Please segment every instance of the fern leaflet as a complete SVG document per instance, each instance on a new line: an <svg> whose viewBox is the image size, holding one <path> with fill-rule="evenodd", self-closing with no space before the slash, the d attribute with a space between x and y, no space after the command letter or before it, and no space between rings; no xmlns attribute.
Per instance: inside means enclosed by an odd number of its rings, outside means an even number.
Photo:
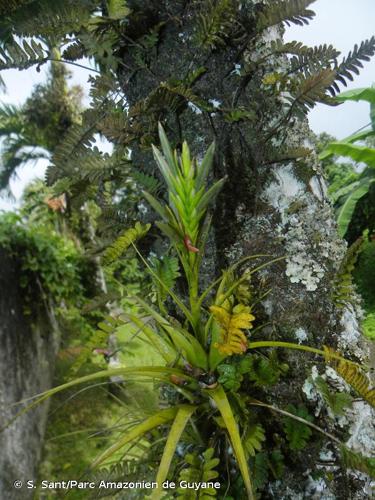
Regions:
<svg viewBox="0 0 375 500"><path fill-rule="evenodd" d="M338 359L331 355L338 355L333 349L326 346L324 346L325 358L326 362L352 387L357 391L360 396L368 402L371 406L375 407L375 388L371 387L369 380L357 365L348 362L342 358Z"/></svg>
<svg viewBox="0 0 375 500"><path fill-rule="evenodd" d="M120 258L125 251L134 243L139 239L145 236L149 230L151 226L150 224L142 225L141 223L137 222L134 227L126 230L122 235L118 237L116 241L109 246L104 253L103 258L104 263L108 264Z"/></svg>
<svg viewBox="0 0 375 500"><path fill-rule="evenodd" d="M263 30L272 26L282 23L282 22L288 25L295 24L301 26L308 23L315 15L315 13L307 8L316 0L277 0L268 3L260 14L258 19L257 30Z"/></svg>

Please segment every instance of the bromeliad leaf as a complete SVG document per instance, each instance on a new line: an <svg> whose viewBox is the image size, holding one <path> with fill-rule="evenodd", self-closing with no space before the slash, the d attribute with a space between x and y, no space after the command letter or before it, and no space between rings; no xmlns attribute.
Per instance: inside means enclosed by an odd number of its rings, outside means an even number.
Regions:
<svg viewBox="0 0 375 500"><path fill-rule="evenodd" d="M229 299L220 306L214 305L209 308L215 320L221 327L221 338L215 347L223 354L231 355L234 354L243 354L247 348L247 339L243 330L252 328L252 322L256 319L251 313L250 307L242 304L239 304L232 308Z"/></svg>

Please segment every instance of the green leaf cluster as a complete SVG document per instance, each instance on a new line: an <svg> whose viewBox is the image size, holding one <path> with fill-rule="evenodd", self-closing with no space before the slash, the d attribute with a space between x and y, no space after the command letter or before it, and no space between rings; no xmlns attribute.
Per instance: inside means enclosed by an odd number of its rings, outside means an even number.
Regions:
<svg viewBox="0 0 375 500"><path fill-rule="evenodd" d="M190 453L185 456L186 467L182 469L179 475L179 481L196 482L209 482L215 480L219 475L215 469L221 461L219 459L214 457L215 451L213 448L209 448L202 453L203 454ZM186 489L180 488L176 490L178 494L177 498L187 500L209 500L217 495L217 490L213 488L208 488L202 489L197 492L188 493Z"/></svg>
<svg viewBox="0 0 375 500"><path fill-rule="evenodd" d="M287 438L291 450L301 450L306 447L308 441L312 435L312 431L310 427L301 422L294 420L289 417L285 417L283 420L283 428ZM288 412L300 417L309 422L313 422L313 417L309 414L307 408L301 405L297 407L291 404L286 407Z"/></svg>

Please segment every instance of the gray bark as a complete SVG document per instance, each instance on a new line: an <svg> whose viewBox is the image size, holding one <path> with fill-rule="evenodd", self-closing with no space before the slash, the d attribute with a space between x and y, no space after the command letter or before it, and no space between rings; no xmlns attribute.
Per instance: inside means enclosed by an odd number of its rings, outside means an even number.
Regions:
<svg viewBox="0 0 375 500"><path fill-rule="evenodd" d="M123 77L123 88L131 109L171 78L183 80L189 72L203 66L206 70L193 87L194 93L218 107L217 113L208 113L191 104L174 112L165 105L135 120L134 130L142 119L143 129L155 134L157 120L161 120L175 147L185 139L200 158L211 142L216 140L215 177L227 176L227 182L216 203L213 234L209 244L203 278L212 277L228 264L246 255L265 253L274 257L285 255L286 260L264 270L255 285L273 288L263 305L263 320L271 325L263 331L263 338L307 343L319 347L325 344L339 347L343 353L365 360L366 354L354 309L339 310L332 301L332 282L340 261L345 253L345 245L338 237L331 207L327 199L324 181L314 152L302 160L273 163L271 159L287 146L291 148L310 146L310 131L306 121L294 119L271 137L266 137L280 118L282 98L273 96L263 83L264 74L285 67L285 59L273 60L268 68L250 73L248 78L238 78L236 64L250 66L252 62L262 55L270 40L281 35L277 30L269 31L265 39L256 48L248 46L240 53L238 44L229 42L211 53L202 50L193 42L197 17L191 2L140 2L135 0L129 3L135 14L130 18L129 33L136 39L161 21L165 21L158 46L153 56L148 70L137 67L132 50L124 49L123 58L129 70ZM325 498L329 499L368 498L368 480L362 475L349 475L341 469L335 469L335 479L329 484L324 480L314 481L309 472L316 470L314 463L323 461L318 446L311 446L291 462L285 480L269 486L268 498ZM300 389L315 363L323 375L326 369L313 357L303 354L288 357L293 371L286 382L278 386L273 395L274 401L281 406L291 402L310 401ZM370 420L366 418L367 422L351 444L353 448L368 455L373 451L374 443ZM223 119L221 109L241 106L256 113L254 120L229 123ZM150 152L134 143L132 157L137 166L149 171L153 164ZM320 425L330 430L340 429L336 420L327 418L322 410L318 415ZM358 408L345 418L347 427L358 417ZM311 407L316 409L319 396L309 394ZM252 2L242 2L245 17L245 4L252 11Z"/></svg>
<svg viewBox="0 0 375 500"><path fill-rule="evenodd" d="M16 260L9 257L5 251L0 248L0 402L0 427L6 424L23 406L13 404L51 388L54 369L54 363L59 341L59 332L52 313L48 308L40 306L38 311L33 311L33 317L24 316L24 303L23 290L19 287L20 277ZM33 489L26 489L26 483L29 479L36 481L39 461L40 461L49 403L46 403L20 417L0 435L0 499L5 500L25 500L33 497ZM22 481L23 485L22 489L16 489L13 482L17 480Z"/></svg>

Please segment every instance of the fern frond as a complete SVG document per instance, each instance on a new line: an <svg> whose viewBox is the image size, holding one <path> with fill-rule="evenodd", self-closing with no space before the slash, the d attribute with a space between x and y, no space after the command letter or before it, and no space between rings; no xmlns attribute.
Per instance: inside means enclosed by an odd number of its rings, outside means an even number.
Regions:
<svg viewBox="0 0 375 500"><path fill-rule="evenodd" d="M374 479L375 477L375 458L367 457L358 452L351 450L342 444L340 447L340 454L345 467L363 472L369 476Z"/></svg>
<svg viewBox="0 0 375 500"><path fill-rule="evenodd" d="M316 0L276 0L268 3L259 14L257 26L258 31L260 31L275 25L282 23L284 23L288 25L295 24L300 26L307 25L311 19L315 16L315 12L307 8Z"/></svg>
<svg viewBox="0 0 375 500"><path fill-rule="evenodd" d="M8 42L0 48L0 70L15 68L20 69L25 69L36 64L40 65L44 63L48 60L49 55L42 45L33 39L32 38L29 44L25 39L20 45L15 41Z"/></svg>
<svg viewBox="0 0 375 500"><path fill-rule="evenodd" d="M360 369L357 365L348 362L342 358L338 359L332 356L338 354L334 349L324 346L325 358L326 362L364 399L372 406L375 407L375 388L371 386L369 379L367 377Z"/></svg>
<svg viewBox="0 0 375 500"><path fill-rule="evenodd" d="M5 2L1 2L0 5L0 15L7 15L25 5L32 2L32 0L8 0Z"/></svg>
<svg viewBox="0 0 375 500"><path fill-rule="evenodd" d="M283 420L283 428L289 442L289 445L292 450L299 450L303 449L306 445L312 434L311 428L301 422L295 420L289 417L285 417ZM313 417L309 414L307 410L304 406L300 406L297 408L291 404L287 406L287 411L310 422L313 422Z"/></svg>
<svg viewBox="0 0 375 500"><path fill-rule="evenodd" d="M47 185L52 185L61 177L68 176L74 168L77 173L79 170L78 163L78 158L83 157L93 145L94 140L93 136L96 130L92 127L79 124L73 124L69 129L59 145L55 149L52 159L52 164L47 168L46 175L46 181Z"/></svg>
<svg viewBox="0 0 375 500"><path fill-rule="evenodd" d="M103 255L103 261L106 265L120 258L125 251L134 243L139 239L145 236L149 230L151 226L150 224L143 225L137 222L134 227L126 230L111 246L107 248Z"/></svg>
<svg viewBox="0 0 375 500"><path fill-rule="evenodd" d="M255 318L250 312L250 307L240 304L232 308L231 303L227 300L222 306L211 305L210 310L215 320L221 326L221 340L214 346L223 354L229 355L238 354L243 354L247 348L247 339L243 330L252 328L252 322Z"/></svg>
<svg viewBox="0 0 375 500"><path fill-rule="evenodd" d="M218 458L214 458L214 448L209 448L199 456L197 453L192 454L188 454L185 456L186 468L182 469L179 476L179 482L184 481L190 482L197 481L210 482L217 478L219 474L215 469L220 462ZM194 498L197 500L207 500L212 497L216 497L217 491L212 488L203 488L194 493ZM181 500L186 499L186 489L178 488L177 491L178 495L177 498Z"/></svg>
<svg viewBox="0 0 375 500"><path fill-rule="evenodd" d="M85 343L82 347L78 356L70 368L68 374L69 377L74 377L82 367L91 357L95 349L103 349L107 347L108 338L111 331L107 328L100 328L100 325L104 325L104 322L98 324L98 328ZM115 329L115 320L109 316L106 320L106 325L112 324Z"/></svg>
<svg viewBox="0 0 375 500"><path fill-rule="evenodd" d="M259 355L255 354L249 357L249 368L247 374L248 377L255 385L260 387L265 386L272 386L279 382L280 377L288 371L288 365L279 361L276 350L274 350L269 357Z"/></svg>
<svg viewBox="0 0 375 500"><path fill-rule="evenodd" d="M353 73L358 76L361 68L363 67L362 61L369 61L371 57L375 54L375 36L372 36L371 38L362 42L359 46L355 45L353 49L336 69L336 77L330 90L333 95L340 92L340 89L337 82L341 83L347 88L347 80L352 81L354 80Z"/></svg>
<svg viewBox="0 0 375 500"><path fill-rule="evenodd" d="M139 171L135 171L131 173L131 174L135 181L140 186L149 193L154 196L158 194L162 186L159 180L152 176Z"/></svg>
<svg viewBox="0 0 375 500"><path fill-rule="evenodd" d="M111 466L104 467L99 470L92 476L90 476L90 481L94 482L98 486L101 481L117 483L134 481L135 477L138 482L149 480L150 482L154 480L153 467L156 467L157 462L153 463L152 459L147 457L145 460L127 460ZM112 499L117 498L118 494L122 497L123 495L123 491L119 490L117 495L113 488L97 488L89 498L93 500L94 499L109 497ZM132 496L131 498L136 498Z"/></svg>
<svg viewBox="0 0 375 500"><path fill-rule="evenodd" d="M352 273L354 271L357 260L363 249L366 242L365 238L360 237L349 247L341 263L334 280L333 295L333 299L337 307L341 308L348 304L352 303L354 290Z"/></svg>
<svg viewBox="0 0 375 500"><path fill-rule="evenodd" d="M291 100L292 104L292 107L305 114L317 104L315 103L322 101L326 102L328 97L326 93L327 89L331 86L335 78L335 72L330 69L325 69L321 71L300 79L300 83L297 90L292 93L293 97Z"/></svg>
<svg viewBox="0 0 375 500"><path fill-rule="evenodd" d="M351 405L352 401L352 397L348 393L342 392L335 392L330 391L328 385L322 377L317 377L314 381L314 383L318 389L323 399L328 406L331 410L334 415L344 415L344 409Z"/></svg>
<svg viewBox="0 0 375 500"><path fill-rule="evenodd" d="M67 61L75 61L80 59L84 57L85 55L85 49L83 45L79 42L74 42L72 43L66 47L62 53L62 58Z"/></svg>
<svg viewBox="0 0 375 500"><path fill-rule="evenodd" d="M202 6L202 11L199 15L198 24L195 39L197 44L202 47L211 50L224 45L226 39L233 27L235 8L234 0L219 0L215 1L211 0L205 0Z"/></svg>
<svg viewBox="0 0 375 500"><path fill-rule="evenodd" d="M322 69L329 68L336 64L337 58L341 53L331 45L326 44L318 46L310 47L305 45L301 42L295 41L284 43L279 39L271 42L271 54L288 54L292 56L290 60L290 72L303 72L305 75L317 72Z"/></svg>
<svg viewBox="0 0 375 500"><path fill-rule="evenodd" d="M249 455L254 456L256 452L260 451L262 447L262 443L266 438L264 429L262 425L258 424L254 424L249 427L246 432L243 439L244 445Z"/></svg>
<svg viewBox="0 0 375 500"><path fill-rule="evenodd" d="M156 276L153 281L159 297L162 302L166 299L168 294L166 290L173 290L177 279L180 275L179 268L179 262L177 258L165 255L162 259L154 258L151 261L151 265L154 272ZM166 286L161 286L160 282L161 282Z"/></svg>
<svg viewBox="0 0 375 500"><path fill-rule="evenodd" d="M179 96L183 101L186 105L189 101L190 102L197 106L199 109L210 112L214 111L213 106L203 99L195 94L191 88L187 84L186 86L183 82L179 82L175 84L167 82L162 84L161 83L161 87L165 89L173 95Z"/></svg>

